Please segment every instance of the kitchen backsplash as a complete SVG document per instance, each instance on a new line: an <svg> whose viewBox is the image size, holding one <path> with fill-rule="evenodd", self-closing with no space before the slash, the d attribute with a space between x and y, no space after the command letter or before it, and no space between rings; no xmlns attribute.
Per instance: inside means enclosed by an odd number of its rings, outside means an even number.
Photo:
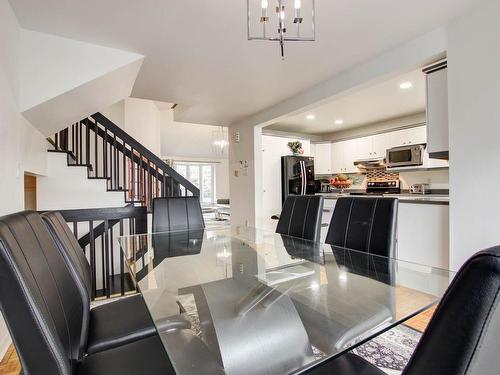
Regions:
<svg viewBox="0 0 500 375"><path fill-rule="evenodd" d="M362 189L366 188L366 184L368 177L371 180L393 180L399 178L401 182L401 190L408 190L412 184L422 183L429 184L431 189L438 190L445 190L449 189L449 174L447 169L440 169L425 171L407 171L398 173L388 172L383 168L367 170L367 173L349 173L345 174L354 182L349 189ZM334 177L338 174L335 174L330 177Z"/></svg>

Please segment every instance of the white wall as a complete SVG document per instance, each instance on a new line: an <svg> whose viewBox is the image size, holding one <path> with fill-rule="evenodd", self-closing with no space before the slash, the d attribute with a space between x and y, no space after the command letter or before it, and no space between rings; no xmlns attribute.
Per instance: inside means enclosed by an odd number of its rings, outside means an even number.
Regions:
<svg viewBox="0 0 500 375"><path fill-rule="evenodd" d="M497 170L500 163L500 149L499 145L500 133L500 20L500 1L490 0L484 6L454 21L447 29L449 45L448 50L448 81L450 164L450 235L451 244L450 265L452 269L456 269L474 252L492 245L500 244L500 195L495 193L495 188L500 185L500 175Z"/></svg>
<svg viewBox="0 0 500 375"><path fill-rule="evenodd" d="M124 127L125 123L125 100L122 100L100 111L101 113L117 125L122 128Z"/></svg>
<svg viewBox="0 0 500 375"><path fill-rule="evenodd" d="M206 125L177 122L173 120L173 110L169 109L160 111L161 151L161 158L168 159L186 161L196 161L211 162L215 164L216 182L216 199L220 199L229 198L229 171L227 146L223 154L216 153L212 145L214 131L215 132L221 131L221 127ZM227 141L227 128L223 128L223 129Z"/></svg>
<svg viewBox="0 0 500 375"><path fill-rule="evenodd" d="M233 127L229 129L230 146L229 149L229 174L230 188L231 210L231 223L234 225L245 225L255 227L259 225L263 219L262 214L262 183L261 170L255 168L262 165L262 154L261 149L262 133L259 127L242 126L240 127ZM236 143L235 138L235 133L239 133L240 140Z"/></svg>
<svg viewBox="0 0 500 375"><path fill-rule="evenodd" d="M161 154L160 139L160 133L159 112L157 107L153 101L134 98L127 98L125 101L125 107L124 128L126 132L158 156Z"/></svg>
<svg viewBox="0 0 500 375"><path fill-rule="evenodd" d="M48 136L85 117L130 95L143 59L142 55L47 34L21 29L19 71L19 90L18 94L21 111L28 120L44 134Z"/></svg>
<svg viewBox="0 0 500 375"><path fill-rule="evenodd" d="M126 204L123 192L107 192L107 181L103 179L88 179L87 167L83 167L67 166L67 154L57 153L48 153L47 176L42 176L37 179L37 210L78 209L108 207L122 207Z"/></svg>
<svg viewBox="0 0 500 375"><path fill-rule="evenodd" d="M0 161L0 174L2 178L0 185L0 215L11 213L23 209L24 204L23 181L24 171L40 174L44 174L46 166L46 142L43 136L36 130L20 115L17 100L18 85L19 47L20 29L16 19L7 1L0 1ZM10 342L6 326L0 317L0 359L2 358Z"/></svg>

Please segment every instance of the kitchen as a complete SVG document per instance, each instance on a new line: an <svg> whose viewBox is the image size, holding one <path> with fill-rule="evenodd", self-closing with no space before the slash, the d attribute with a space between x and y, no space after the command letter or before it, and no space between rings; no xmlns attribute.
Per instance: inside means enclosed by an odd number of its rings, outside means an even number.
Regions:
<svg viewBox="0 0 500 375"><path fill-rule="evenodd" d="M312 158L314 181L310 175L307 192L321 194L325 197L322 224L322 241L326 236L327 230L337 199L343 196L390 196L399 198L398 227L398 258L417 263L443 268L449 268L449 206L448 139L446 61L440 61L431 65L364 88L348 95L300 112L271 125L263 129L262 145L263 153L263 197L264 217L269 218L280 211L282 201L291 185L282 182L282 157L293 153L287 145L300 141L299 155ZM267 225L270 229L275 225L275 221L268 220Z"/></svg>

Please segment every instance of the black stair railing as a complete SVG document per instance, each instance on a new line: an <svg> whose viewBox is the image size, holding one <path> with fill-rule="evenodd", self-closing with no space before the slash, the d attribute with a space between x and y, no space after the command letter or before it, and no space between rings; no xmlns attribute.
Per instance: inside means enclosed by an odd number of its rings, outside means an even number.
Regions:
<svg viewBox="0 0 500 375"><path fill-rule="evenodd" d="M100 113L96 113L91 116L82 120L59 132L50 140L56 151L63 151L67 153L69 165L88 167L88 177L92 179L106 179L108 191L123 191L125 195L125 202L146 207L151 211L152 201L155 197L190 195L199 196L200 192L198 188L174 169L106 117Z"/></svg>
<svg viewBox="0 0 500 375"><path fill-rule="evenodd" d="M130 204L124 207L81 209L61 210L60 212L72 230L82 249L90 265L92 285L92 300L102 298L108 298L125 294L136 291L135 277L129 273L128 260L121 250L117 240L119 236L142 234L147 232L147 212L146 207L136 207ZM138 238L132 245L142 246ZM141 251L139 246L133 253Z"/></svg>

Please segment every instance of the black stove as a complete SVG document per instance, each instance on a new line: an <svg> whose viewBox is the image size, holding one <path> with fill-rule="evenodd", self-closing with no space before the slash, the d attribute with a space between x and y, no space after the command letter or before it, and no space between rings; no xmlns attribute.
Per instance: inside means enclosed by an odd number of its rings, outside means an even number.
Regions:
<svg viewBox="0 0 500 375"><path fill-rule="evenodd" d="M391 181L370 181L367 183L366 194L370 195L385 194L400 194L400 180L393 180Z"/></svg>

